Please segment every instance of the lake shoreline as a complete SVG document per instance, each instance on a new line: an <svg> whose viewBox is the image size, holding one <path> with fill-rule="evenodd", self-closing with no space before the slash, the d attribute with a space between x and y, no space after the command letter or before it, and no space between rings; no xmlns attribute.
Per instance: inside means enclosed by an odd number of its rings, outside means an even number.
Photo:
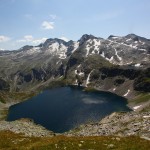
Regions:
<svg viewBox="0 0 150 150"><path fill-rule="evenodd" d="M75 126L77 126L81 124L81 123L94 122L105 117L107 115L111 114L112 112L119 111L132 111L125 105L127 105L127 101L126 99L116 95L109 92L95 91L90 92L85 90L83 87L69 86L65 86L67 87L63 87L55 88L50 90L46 90L42 92L36 96L16 105L10 107L9 112L7 119L8 121L12 121L16 120L20 118L30 118L34 120L36 122L57 133L64 132L71 129ZM49 121L45 122L46 117ZM54 123L55 122L57 122L57 125ZM56 121L53 120L54 117ZM28 111L25 110L28 109ZM49 116L46 115L49 114ZM105 108L104 110L102 109ZM63 128L65 129L60 129Z"/></svg>

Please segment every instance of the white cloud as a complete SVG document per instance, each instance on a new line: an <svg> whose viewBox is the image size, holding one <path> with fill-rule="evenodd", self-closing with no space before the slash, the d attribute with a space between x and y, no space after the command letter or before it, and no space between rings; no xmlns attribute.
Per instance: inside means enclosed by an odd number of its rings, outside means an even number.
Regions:
<svg viewBox="0 0 150 150"><path fill-rule="evenodd" d="M6 36L2 35L0 35L0 42L6 42L10 40L10 38Z"/></svg>
<svg viewBox="0 0 150 150"><path fill-rule="evenodd" d="M25 35L23 39L17 40L18 43L27 42L32 42L33 40L34 39L32 35Z"/></svg>
<svg viewBox="0 0 150 150"><path fill-rule="evenodd" d="M32 35L28 35L24 36L24 39L28 42L33 41L33 39L34 39Z"/></svg>
<svg viewBox="0 0 150 150"><path fill-rule="evenodd" d="M46 38L42 38L40 39L36 39L31 42L34 44L38 44L43 43L48 39Z"/></svg>
<svg viewBox="0 0 150 150"><path fill-rule="evenodd" d="M0 48L0 51L4 51L6 49Z"/></svg>
<svg viewBox="0 0 150 150"><path fill-rule="evenodd" d="M26 35L22 38L24 39L17 40L16 42L21 43L25 43L29 42L33 44L39 44L45 42L47 38L36 39L31 35Z"/></svg>
<svg viewBox="0 0 150 150"><path fill-rule="evenodd" d="M54 22L52 22L44 21L42 24L42 28L46 30L49 30L54 29Z"/></svg>
<svg viewBox="0 0 150 150"><path fill-rule="evenodd" d="M20 39L20 40L15 41L18 43L28 42L24 39Z"/></svg>
<svg viewBox="0 0 150 150"><path fill-rule="evenodd" d="M59 38L67 42L69 41L69 39L63 36L64 37Z"/></svg>
<svg viewBox="0 0 150 150"><path fill-rule="evenodd" d="M50 15L51 19L55 20L57 17L55 14L50 14L49 17Z"/></svg>

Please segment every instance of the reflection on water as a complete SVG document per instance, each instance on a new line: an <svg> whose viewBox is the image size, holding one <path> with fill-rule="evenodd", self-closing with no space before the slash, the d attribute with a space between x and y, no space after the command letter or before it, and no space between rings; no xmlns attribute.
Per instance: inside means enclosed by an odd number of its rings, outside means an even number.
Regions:
<svg viewBox="0 0 150 150"><path fill-rule="evenodd" d="M92 99L87 97L86 99L86 97L82 99L83 103L88 104L98 104L107 103L107 102L103 100L99 100L94 98Z"/></svg>
<svg viewBox="0 0 150 150"><path fill-rule="evenodd" d="M110 93L104 92L89 93L87 92L82 91L82 89L67 87L60 87L62 88L57 88L50 90L43 91L43 92L36 96L24 102L14 105L10 107L8 116L7 120L11 121L14 120L22 118L30 118L34 120L36 124L37 123L42 125L48 129L53 131L56 132L64 132L69 130L81 124L92 121L98 121L107 115L115 111L128 111L129 109L126 105L127 103L125 99L116 95Z"/></svg>

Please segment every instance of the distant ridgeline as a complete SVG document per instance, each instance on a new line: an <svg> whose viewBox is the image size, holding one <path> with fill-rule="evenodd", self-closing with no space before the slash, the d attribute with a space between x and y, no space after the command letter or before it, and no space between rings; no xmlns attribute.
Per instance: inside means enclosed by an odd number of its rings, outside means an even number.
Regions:
<svg viewBox="0 0 150 150"><path fill-rule="evenodd" d="M43 43L37 46L24 46L18 50L10 51L0 51L0 90L15 92L20 91L27 91L47 88L49 87L60 86L68 84L75 85L81 85L87 87L93 87L101 90L110 91L116 93L120 95L131 96L135 91L139 91L150 92L150 68L148 68L150 65L150 40L133 34L121 37L112 35L105 39L85 34L77 41L69 41L67 42L63 40L55 38L56 39L48 39Z"/></svg>

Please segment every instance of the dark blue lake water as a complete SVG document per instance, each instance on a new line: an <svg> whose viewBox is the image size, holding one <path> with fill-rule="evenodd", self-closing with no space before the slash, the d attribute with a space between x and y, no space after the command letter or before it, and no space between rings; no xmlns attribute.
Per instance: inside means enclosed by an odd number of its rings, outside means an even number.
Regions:
<svg viewBox="0 0 150 150"><path fill-rule="evenodd" d="M49 90L46 90L41 93L38 95L28 100L12 106L10 107L8 116L7 120L9 121L13 121L22 118L29 118L33 119L35 123L40 124L50 130L61 133L67 131L84 123L86 123L92 121L98 121L100 120L107 115L113 112L118 111L129 111L129 108L126 106L127 102L124 98L118 96L111 93L103 92L85 92L80 88L65 87L62 87L53 89Z"/></svg>

